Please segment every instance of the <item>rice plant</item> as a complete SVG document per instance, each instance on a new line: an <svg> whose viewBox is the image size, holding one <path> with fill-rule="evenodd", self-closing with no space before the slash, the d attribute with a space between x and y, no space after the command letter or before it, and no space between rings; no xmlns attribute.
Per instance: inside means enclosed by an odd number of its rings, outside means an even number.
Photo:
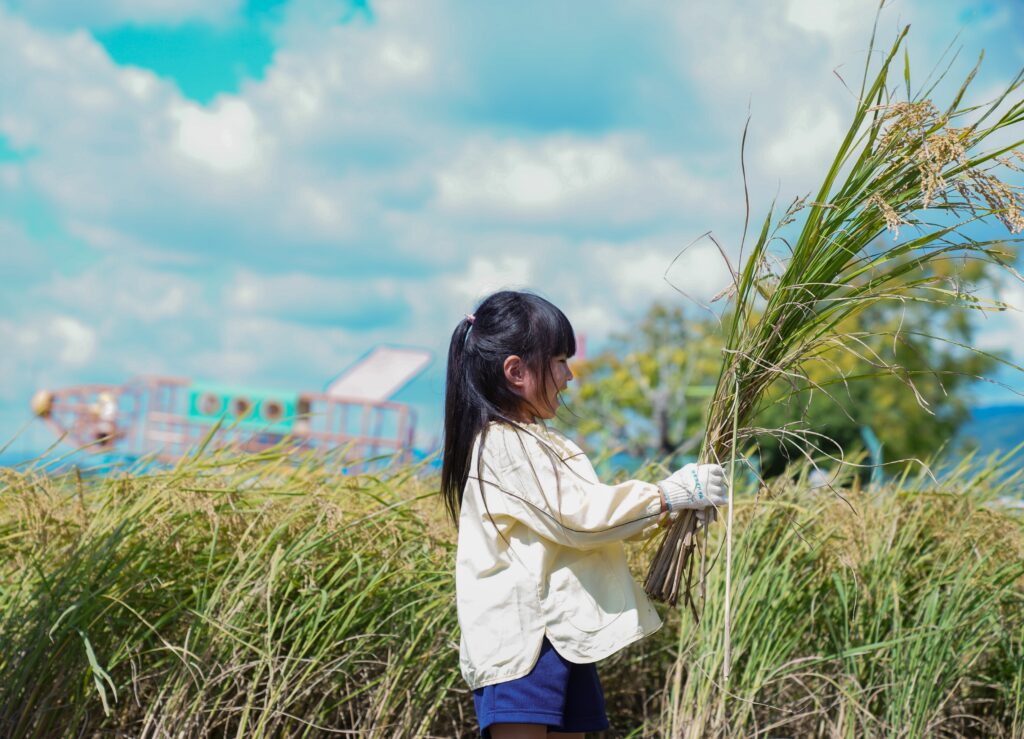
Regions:
<svg viewBox="0 0 1024 739"><path fill-rule="evenodd" d="M272 452L242 456L220 451L191 457L172 470L83 476L0 469L0 729L2 736L264 737L393 736L476 736L472 700L458 672L452 532L436 499L437 478L417 466L393 466L377 474L340 474L339 464ZM735 597L750 605L736 612L734 668L726 704L721 699L723 579L708 579L706 620L699 625L672 608L661 631L599 665L616 736L956 736L964 734L1017 737L1024 718L1024 573L1024 527L1019 514L993 506L995 499L1020 492L1021 476L998 476L998 459L953 472L940 487L922 473L896 487L865 490L837 481L858 515L839 499L809 491L802 472L738 503ZM637 568L646 556L638 544L629 551Z"/></svg>
<svg viewBox="0 0 1024 739"><path fill-rule="evenodd" d="M457 678L448 545L414 509L428 493L413 467L391 469L387 480L369 475L341 476L337 467L310 459L298 465L280 453L233 457L222 453L186 460L173 471L80 479L7 471L0 493L0 550L4 564L0 592L0 662L6 679L0 685L0 734L21 737L101 734L116 729L137 736L314 736L340 731L384 735L450 735L461 708L451 687Z"/></svg>
<svg viewBox="0 0 1024 739"><path fill-rule="evenodd" d="M1020 170L1024 101L1021 97L1022 73L995 99L979 106L962 103L977 69L971 72L948 103L939 107L932 97L944 75L936 75L914 92L905 46L907 26L887 50L877 50L873 33L849 128L815 196L795 199L777 218L773 205L757 231L749 254L735 273L725 334L723 366L710 405L701 458L732 467L739 447L768 432L797 442L811 460L841 456L842 451L795 419L793 424L779 429L757 428L757 415L772 391L825 393L841 405L843 382L891 373L904 381L908 393L916 393L913 379L870 347L878 335L856 329L857 314L877 304L915 302L958 306L966 310L1002 310L1008 306L975 296L934 267L953 260L979 260L1019 279L1009 262L1016 239L976 239L970 234L979 222L1000 222L1012 235L1024 229L1024 195L999 177L1001 171ZM681 595L697 612L692 587L703 580L704 563L694 566L693 555L700 541L697 516L687 512L667 531L647 573L646 590L653 598L675 604ZM847 378L837 368L832 381L811 382L805 369L814 362L835 366L828 356L837 352L852 353L865 369L857 378ZM726 579L731 561L731 535L726 538ZM911 330L896 329L889 338L896 343Z"/></svg>
<svg viewBox="0 0 1024 739"><path fill-rule="evenodd" d="M1019 516L1002 514L992 501L1005 494L1020 495L1022 473L1005 482L989 483L1000 462L991 460L980 467L965 464L939 485L924 473L898 487L841 487L845 501L813 492L803 480L776 479L758 500L746 495L737 504L738 527L733 598L743 603L732 624L735 647L730 681L722 681L725 583L721 577L709 580L703 621L680 618L675 662L666 675L660 718L647 720L645 735L682 737L755 736L915 737L1016 736L1020 725L1020 608L1024 585L1024 527Z"/></svg>

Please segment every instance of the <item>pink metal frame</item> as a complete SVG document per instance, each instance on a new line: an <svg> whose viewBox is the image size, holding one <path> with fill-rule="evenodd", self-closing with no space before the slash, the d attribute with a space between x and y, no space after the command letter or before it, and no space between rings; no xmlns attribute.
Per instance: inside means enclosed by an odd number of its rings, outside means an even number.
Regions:
<svg viewBox="0 0 1024 739"><path fill-rule="evenodd" d="M135 378L124 385L80 385L53 391L52 412L44 419L54 431L76 445L98 453L112 451L137 456L153 453L160 461L173 462L196 448L209 434L214 425L188 418L187 410L189 380L184 378L144 376ZM309 402L309 415L296 420L289 435L297 448L327 451L344 447L345 456L354 460L396 454L403 460L411 452L415 429L415 412L405 404L333 397L320 393L301 393L300 400ZM232 427L228 418L210 442L211 447L232 446L245 451L258 451L281 443L282 433L268 429L264 432L250 428ZM113 432L101 422L94 410L99 394L106 392L117 404L117 416ZM349 425L354 421L359 431L354 433Z"/></svg>

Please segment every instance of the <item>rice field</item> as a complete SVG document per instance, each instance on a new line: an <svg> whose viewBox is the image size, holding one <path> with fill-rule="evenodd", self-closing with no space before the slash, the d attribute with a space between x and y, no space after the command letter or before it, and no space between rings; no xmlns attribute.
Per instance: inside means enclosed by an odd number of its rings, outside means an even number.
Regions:
<svg viewBox="0 0 1024 739"><path fill-rule="evenodd" d="M458 674L453 572L454 536L435 491L438 479L421 466L394 466L375 473L341 475L336 460L290 458L278 451L243 456L206 452L165 471L123 471L99 476L0 469L0 735L21 737L88 736L167 737L475 736L472 700ZM1020 474L997 478L1000 459L964 464L939 483L913 470L877 489L811 489L800 475L767 489L737 490L733 571L732 675L727 695L721 688L723 576L719 563L709 573L703 619L698 625L688 611L662 607L666 628L600 665L614 729L610 736L837 736L1024 736L1024 529L1020 512L996 501L1021 493ZM654 550L631 549L638 579ZM712 531L708 560L714 560L722 533Z"/></svg>

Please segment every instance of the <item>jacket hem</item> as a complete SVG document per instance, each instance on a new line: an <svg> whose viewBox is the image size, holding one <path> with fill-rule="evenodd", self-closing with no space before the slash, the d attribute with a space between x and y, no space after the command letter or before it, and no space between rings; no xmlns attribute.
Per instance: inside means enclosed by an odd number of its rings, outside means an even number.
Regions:
<svg viewBox="0 0 1024 739"><path fill-rule="evenodd" d="M578 664L590 664L606 658L647 636L654 634L664 625L660 618L657 626L651 629L641 628L631 634L622 641L607 649L601 650L594 655L581 655L576 652L566 653L566 648L561 646L552 639L550 631L546 629L544 633L557 652L567 659ZM478 674L475 681L462 674L471 691L492 685L517 679L528 675L536 664L539 653L539 647L535 655L526 668L495 673L488 671L482 675Z"/></svg>
<svg viewBox="0 0 1024 739"><path fill-rule="evenodd" d="M544 632L552 645L563 657L578 664L590 664L606 658L640 640L657 632L663 624L660 619L658 625L652 629L641 628L626 637L623 642L618 642L614 646L598 651L593 654L584 655L578 652L567 653L567 651L552 639L549 631ZM566 649L571 651L571 646Z"/></svg>

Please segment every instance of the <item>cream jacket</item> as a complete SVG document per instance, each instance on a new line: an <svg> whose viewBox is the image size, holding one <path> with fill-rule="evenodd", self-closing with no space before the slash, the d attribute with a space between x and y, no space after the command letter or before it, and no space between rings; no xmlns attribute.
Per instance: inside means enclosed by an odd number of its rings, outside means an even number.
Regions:
<svg viewBox="0 0 1024 739"><path fill-rule="evenodd" d="M491 423L482 446L479 436L473 448L460 514L456 574L458 620L461 628L460 662L462 674L472 689L525 676L535 665L545 633L559 654L576 663L592 663L657 630L662 622L628 568L622 540L652 534L661 518L660 494L656 485L634 480L615 485L601 484L585 454L569 439L539 424L510 425Z"/></svg>

